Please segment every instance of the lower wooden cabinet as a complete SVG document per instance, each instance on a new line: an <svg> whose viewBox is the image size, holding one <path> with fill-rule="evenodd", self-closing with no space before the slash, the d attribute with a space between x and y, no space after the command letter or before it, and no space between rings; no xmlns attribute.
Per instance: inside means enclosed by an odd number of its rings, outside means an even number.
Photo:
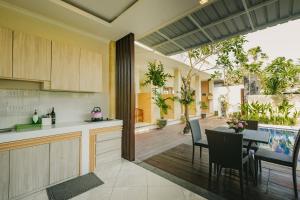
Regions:
<svg viewBox="0 0 300 200"><path fill-rule="evenodd" d="M0 144L0 170L0 200L22 199L32 193L35 193L44 189L52 184L58 183L63 181L80 175L80 163L81 153L80 149L81 139L81 132L75 132L54 136L49 136L24 140L16 141L9 143L4 143Z"/></svg>
<svg viewBox="0 0 300 200"><path fill-rule="evenodd" d="M42 145L12 150L10 152L10 171L9 175L10 180L9 189L9 197L12 198L27 193L32 192L40 188L46 187L49 183L49 144Z"/></svg>
<svg viewBox="0 0 300 200"><path fill-rule="evenodd" d="M4 152L0 152L0 200L8 200L9 182L9 151L2 151Z"/></svg>
<svg viewBox="0 0 300 200"><path fill-rule="evenodd" d="M50 144L50 184L64 180L71 177L79 176L80 172L79 165L80 167L80 159L79 161L80 155L80 150L79 152L80 147L80 143L78 138L68 141L63 141L55 142Z"/></svg>
<svg viewBox="0 0 300 200"><path fill-rule="evenodd" d="M115 127L91 130L90 137L90 171L94 171L96 168L104 163L121 159L121 143L122 131L122 127L117 126Z"/></svg>

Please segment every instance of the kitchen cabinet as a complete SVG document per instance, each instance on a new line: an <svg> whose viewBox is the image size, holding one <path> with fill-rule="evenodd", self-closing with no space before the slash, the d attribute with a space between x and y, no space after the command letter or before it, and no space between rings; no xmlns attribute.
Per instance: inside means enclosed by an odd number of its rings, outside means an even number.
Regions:
<svg viewBox="0 0 300 200"><path fill-rule="evenodd" d="M19 196L30 192L35 191L48 185L49 185L49 144L45 144L41 145L11 150L10 153L10 170L9 174L10 178L9 189L9 197L11 198Z"/></svg>
<svg viewBox="0 0 300 200"><path fill-rule="evenodd" d="M53 40L52 45L52 60L51 83L51 89L56 90L75 91L79 91L80 76L79 74L80 68L79 70L80 60L80 48L75 46L70 45L59 42L54 42Z"/></svg>
<svg viewBox="0 0 300 200"><path fill-rule="evenodd" d="M25 80L50 81L51 65L51 41L37 36L16 31L15 30L13 38L13 78Z"/></svg>
<svg viewBox="0 0 300 200"><path fill-rule="evenodd" d="M80 91L99 92L103 91L102 90L102 58L101 54L96 52L84 49L81 49L80 56Z"/></svg>
<svg viewBox="0 0 300 200"><path fill-rule="evenodd" d="M80 174L79 170L80 162L80 150L79 152L80 147L80 143L78 138L76 138L72 140L64 141L54 142L50 144L50 184L58 182L72 177L79 176Z"/></svg>
<svg viewBox="0 0 300 200"><path fill-rule="evenodd" d="M4 28L0 28L0 70L0 77L7 78L12 78L12 31L8 29Z"/></svg>
<svg viewBox="0 0 300 200"><path fill-rule="evenodd" d="M0 187L0 199L3 200L8 200L8 191L9 181L9 151L2 151L4 152L0 152Z"/></svg>

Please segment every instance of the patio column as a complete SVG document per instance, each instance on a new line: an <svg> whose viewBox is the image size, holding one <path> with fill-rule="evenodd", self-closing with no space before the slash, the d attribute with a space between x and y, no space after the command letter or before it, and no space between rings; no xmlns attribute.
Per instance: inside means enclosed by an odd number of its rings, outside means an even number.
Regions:
<svg viewBox="0 0 300 200"><path fill-rule="evenodd" d="M116 118L123 120L122 141L122 157L130 161L135 160L135 105L135 86L134 75L135 77L134 68L134 62L135 64L134 55L134 34L130 33L116 42Z"/></svg>
<svg viewBox="0 0 300 200"><path fill-rule="evenodd" d="M201 98L201 82L200 77L198 74L195 78L195 100L196 112L196 116L200 116L201 114L200 104Z"/></svg>
<svg viewBox="0 0 300 200"><path fill-rule="evenodd" d="M215 94L213 94L214 88L214 81L213 80L209 80L209 93L213 95ZM212 99L209 99L209 113L213 113L214 112L213 101Z"/></svg>
<svg viewBox="0 0 300 200"><path fill-rule="evenodd" d="M179 95L175 93L180 92L181 82L181 73L180 69L175 69L174 72L174 90L175 94L173 95ZM181 113L181 106L179 102L177 101L175 101L174 104L174 118L176 119L180 119Z"/></svg>

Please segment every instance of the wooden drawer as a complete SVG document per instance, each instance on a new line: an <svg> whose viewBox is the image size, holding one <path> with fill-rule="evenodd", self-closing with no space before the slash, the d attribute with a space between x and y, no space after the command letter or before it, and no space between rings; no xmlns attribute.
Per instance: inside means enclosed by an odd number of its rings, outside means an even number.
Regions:
<svg viewBox="0 0 300 200"><path fill-rule="evenodd" d="M96 141L99 142L109 140L120 138L121 138L122 133L121 132L119 129L118 131L114 131L101 134L98 134L97 137Z"/></svg>
<svg viewBox="0 0 300 200"><path fill-rule="evenodd" d="M121 138L117 138L113 139L100 142L99 141L96 145L96 155L110 151L116 150L121 148Z"/></svg>
<svg viewBox="0 0 300 200"><path fill-rule="evenodd" d="M121 149L122 148L111 151L100 154L99 153L96 157L96 166L98 166L102 164L103 163L110 162L112 161L121 159Z"/></svg>

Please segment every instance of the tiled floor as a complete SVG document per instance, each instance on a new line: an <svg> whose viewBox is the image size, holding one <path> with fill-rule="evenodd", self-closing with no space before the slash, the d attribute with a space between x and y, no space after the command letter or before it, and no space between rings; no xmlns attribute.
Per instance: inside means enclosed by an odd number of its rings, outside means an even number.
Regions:
<svg viewBox="0 0 300 200"><path fill-rule="evenodd" d="M201 200L205 199L192 192L189 191L180 186L173 183L135 164L122 159L121 161L115 161L101 165L96 171L97 176L103 180L104 184L87 192L73 198L73 200ZM45 190L43 191L26 198L26 200L47 200L48 198Z"/></svg>

